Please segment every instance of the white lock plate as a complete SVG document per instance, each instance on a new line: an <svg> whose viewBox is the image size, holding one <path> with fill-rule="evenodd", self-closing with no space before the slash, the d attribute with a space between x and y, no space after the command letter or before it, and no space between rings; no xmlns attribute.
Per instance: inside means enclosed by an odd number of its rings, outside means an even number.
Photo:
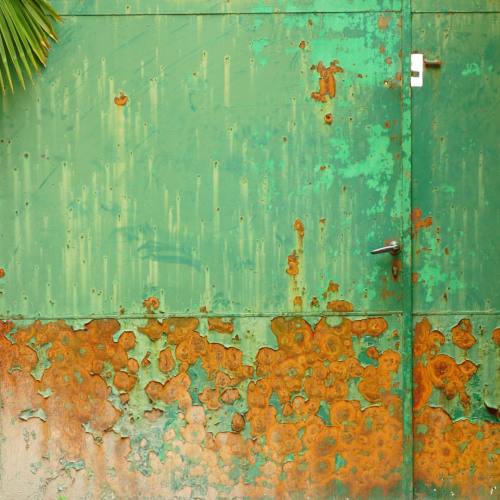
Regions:
<svg viewBox="0 0 500 500"><path fill-rule="evenodd" d="M424 55L421 53L411 53L411 87L423 87L424 65Z"/></svg>

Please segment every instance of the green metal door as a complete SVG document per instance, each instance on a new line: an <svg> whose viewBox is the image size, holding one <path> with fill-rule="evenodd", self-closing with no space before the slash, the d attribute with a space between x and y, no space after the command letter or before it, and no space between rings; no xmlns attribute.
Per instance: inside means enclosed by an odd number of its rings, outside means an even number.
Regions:
<svg viewBox="0 0 500 500"><path fill-rule="evenodd" d="M500 179L498 167L500 144L498 137L500 106L498 95L500 76L498 64L500 53L500 19L498 2L438 2L421 1L414 4L417 12L413 17L413 51L424 53L427 61L441 61L442 65L425 69L423 88L413 89L413 252L415 333L414 342L415 475L416 491L421 497L458 495L467 498L498 497L500 437L499 431L500 379L499 363L500 327L499 257L500 241Z"/></svg>
<svg viewBox="0 0 500 500"><path fill-rule="evenodd" d="M467 281L477 224L459 244L455 232L474 217L487 227L499 206L488 190L483 211L466 216L447 212L452 194L465 201L466 172L459 178L436 163L435 122L451 93L447 80L463 62L454 56L435 73L426 72L424 88L414 92L413 239L411 243L409 62L411 21L409 3L397 0L199 1L53 1L64 17L48 68L27 92L1 98L0 155L2 162L0 252L4 271L1 279L0 394L0 491L5 498L323 498L411 496L415 476L419 495L451 491L465 496L476 483L482 496L495 486L495 395L493 346L495 288L481 281L496 270L478 265L475 282ZM447 14L413 14L413 48L444 59ZM445 422L444 410L454 422L464 418L478 437L460 441L446 460L467 460L453 469L444 459L432 478L425 464L436 450L429 443L447 443L465 425ZM447 341L438 353L437 329L467 329L469 318L482 337L465 355ZM425 378L449 353L464 383L455 391ZM486 140L482 176L493 171L496 143L486 124L471 129L471 146ZM431 345L427 353L416 352L415 471L412 440L412 299L415 303L416 345ZM463 48L472 57L475 45L490 43L492 30L480 34L485 25L470 26L475 43ZM392 240L402 241L403 251L397 256L368 253ZM494 69L483 95L485 110L493 117ZM487 72L495 50L471 61ZM443 128L467 118L448 114ZM495 263L492 235L484 249ZM490 23L495 14L481 14L478 22ZM458 148L445 157L453 164L460 154ZM416 284L411 293L412 249ZM460 146L460 130L448 140ZM446 191L440 198L432 193L436 186ZM476 195L486 178L477 176ZM485 389L488 408L479 407Z"/></svg>

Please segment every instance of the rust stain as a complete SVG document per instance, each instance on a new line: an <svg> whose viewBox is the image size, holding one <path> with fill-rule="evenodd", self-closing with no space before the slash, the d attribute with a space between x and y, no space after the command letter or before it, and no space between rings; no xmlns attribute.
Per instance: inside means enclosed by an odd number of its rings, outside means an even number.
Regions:
<svg viewBox="0 0 500 500"><path fill-rule="evenodd" d="M496 345L500 346L500 328L497 328L493 330L492 335L492 339L495 343Z"/></svg>
<svg viewBox="0 0 500 500"><path fill-rule="evenodd" d="M334 301L329 301L327 304L327 308L329 311L340 312L352 312L354 309L353 304L347 301L343 300L332 300Z"/></svg>
<svg viewBox="0 0 500 500"><path fill-rule="evenodd" d="M391 271L392 281L397 282L402 271L402 261L398 258L394 259L393 260L391 269L392 273Z"/></svg>
<svg viewBox="0 0 500 500"><path fill-rule="evenodd" d="M1 370L3 383L14 388L13 398L8 398L9 408L18 414L27 408L42 410L51 425L58 432L45 435L45 448L64 449L67 456L74 458L79 456L85 451L85 429L96 438L112 428L120 416L120 411L108 401L109 387L113 384L120 393L128 393L136 384L136 376L128 373L129 359L126 348L130 346L130 336L127 331L124 341L114 342L113 335L120 329L117 320L103 320L90 321L80 330L74 330L61 320L44 324L38 321L11 334L16 344L11 344L5 336L13 327L13 323L3 323L0 341L2 356ZM50 346L46 354L50 364L39 381L34 379L29 372L38 364L38 356L30 346ZM50 390L50 397L40 396Z"/></svg>
<svg viewBox="0 0 500 500"><path fill-rule="evenodd" d="M306 47L306 43L303 39L299 44L299 48L301 49L305 49Z"/></svg>
<svg viewBox="0 0 500 500"><path fill-rule="evenodd" d="M418 410L427 404L434 388L438 390L448 399L452 399L458 395L463 408L468 408L470 404L470 398L466 391L466 384L477 370L478 366L467 359L459 364L450 356L440 353L441 346L445 343L445 336L440 332L432 329L431 324L426 318L416 324L414 347L415 362L414 367L414 409Z"/></svg>
<svg viewBox="0 0 500 500"><path fill-rule="evenodd" d="M118 106L125 106L128 102L128 96L127 96L122 92L121 91L118 97L117 95L114 99L114 103Z"/></svg>
<svg viewBox="0 0 500 500"><path fill-rule="evenodd" d="M261 497L269 486L278 495L284 494L291 485L322 496L333 480L349 486L352 496L366 495L374 487L373 476L379 477L376 486L387 494L400 482L401 445L402 441L401 402L394 392L398 387L392 375L399 370L400 354L390 350L380 352L373 347L369 352L377 366L363 367L356 358L352 339L359 336L379 337L388 329L384 318L370 318L354 321L344 318L333 327L324 318L314 325L301 318L276 317L270 323L277 340L278 349L263 347L256 354L255 367L244 364L242 351L210 342L196 331L199 325L197 318L148 319L137 331L155 343L166 341L166 346L158 354L158 366L168 379L149 381L143 389L151 401L177 405L185 420L178 446L179 465L184 469L183 460L198 456L211 456L209 482L213 483L223 473L223 466L235 460L254 461L257 454L263 456L262 472L270 483L266 486L248 486L244 496ZM83 330L75 330L61 321L44 325L38 322L14 333L15 345L9 342L5 335L12 330L12 324L3 324L4 333L0 338L2 350L2 398L6 387L16 387L15 398L6 399L9 411L39 405L47 415L47 447L53 445L71 457L85 456L83 424L99 437L110 431L121 414L108 399L110 387L119 390L121 404L129 404L131 389L136 390L139 363L127 354L138 344L137 334L129 330L123 332L116 342L113 337L120 327L116 320L96 320L87 324ZM245 396L249 411L232 413L231 432L207 433L206 412L232 407ZM52 344L48 352L51 363L39 383L29 374L37 362L37 356L27 343ZM193 400L193 383L189 370L199 359L210 384L200 388L198 405ZM349 382L359 380L359 391L367 401L378 405L362 409L358 401L348 401ZM143 413L148 422L153 423L161 418L163 410L152 408ZM328 424L318 414L322 401L328 404ZM349 466L339 468L335 466L335 453L341 453ZM190 475L205 474L205 469L194 464L189 467ZM286 422L270 401L275 394ZM45 399L38 395L38 390L52 389L52 394ZM373 446L384 452L384 459L372 453ZM56 439L48 429L61 428ZM172 439L170 430L166 432L164 439ZM242 434L248 427L249 438ZM249 385L238 385L247 380Z"/></svg>
<svg viewBox="0 0 500 500"><path fill-rule="evenodd" d="M293 251L293 253L288 256L288 267L286 271L289 275L293 276L297 276L299 273L299 260L295 251Z"/></svg>
<svg viewBox="0 0 500 500"><path fill-rule="evenodd" d="M158 298L154 297L149 297L143 301L143 304L146 309L147 313L151 314L154 311L158 310L160 306L160 302Z"/></svg>
<svg viewBox="0 0 500 500"><path fill-rule="evenodd" d="M379 30L386 30L388 27L390 23L391 19L391 17L389 16L380 15L378 19L377 23Z"/></svg>
<svg viewBox="0 0 500 500"><path fill-rule="evenodd" d="M232 334L234 330L234 326L232 320L225 320L221 318L208 318L208 329L211 331L215 331L219 333Z"/></svg>
<svg viewBox="0 0 500 500"><path fill-rule="evenodd" d="M322 293L323 298L327 298L329 294L331 294L338 293L340 288L338 284L331 280L330 280L327 288L323 294Z"/></svg>
<svg viewBox="0 0 500 500"><path fill-rule="evenodd" d="M490 492L498 477L498 459L497 450L500 443L498 424L486 422L473 422L463 419L454 422L443 408L437 408L426 407L414 416L415 462L415 479L435 488L447 487L451 480L454 487L459 488L464 498L479 498L481 489ZM425 433L421 431L417 429L425 429Z"/></svg>
<svg viewBox="0 0 500 500"><path fill-rule="evenodd" d="M412 283L415 284L418 282L419 277L419 273L415 272L413 272L412 275Z"/></svg>
<svg viewBox="0 0 500 500"><path fill-rule="evenodd" d="M433 223L432 217L428 216L422 219L423 214L421 208L413 208L411 213L412 227L412 235L414 236L421 230L430 227Z"/></svg>
<svg viewBox="0 0 500 500"><path fill-rule="evenodd" d="M300 219L296 219L294 223L294 230L296 231L299 243L299 247L301 247L305 232L305 228L303 223Z"/></svg>
<svg viewBox="0 0 500 500"><path fill-rule="evenodd" d="M328 97L331 98L335 98L336 94L336 83L335 74L340 73L344 71L342 67L338 66L338 60L333 60L327 69L322 62L312 66L312 69L316 70L320 75L319 82L319 91L315 92L312 92L311 96L315 101L326 102Z"/></svg>
<svg viewBox="0 0 500 500"><path fill-rule="evenodd" d="M324 117L324 122L328 125L332 125L333 121L333 114L331 113L326 113Z"/></svg>
<svg viewBox="0 0 500 500"><path fill-rule="evenodd" d="M4 268L0 268L0 279L6 276L4 275L6 274Z"/></svg>
<svg viewBox="0 0 500 500"><path fill-rule="evenodd" d="M457 325L452 328L452 340L455 345L460 348L466 350L470 349L476 342L475 338L472 334L472 325L469 319L462 319Z"/></svg>

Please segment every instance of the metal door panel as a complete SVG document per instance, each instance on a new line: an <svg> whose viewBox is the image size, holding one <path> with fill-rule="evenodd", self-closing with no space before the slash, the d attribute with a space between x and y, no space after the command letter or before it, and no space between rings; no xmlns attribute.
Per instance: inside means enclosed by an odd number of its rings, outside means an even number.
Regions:
<svg viewBox="0 0 500 500"><path fill-rule="evenodd" d="M408 391L403 391L403 353L410 354L404 327L402 270L407 254L370 256L369 250L401 236L407 202L402 175L401 32L399 16L390 13L198 16L94 15L98 2L65 20L49 66L33 89L2 101L0 144L4 170L1 204L7 220L0 233L1 254L6 256L1 299L2 455L1 492L8 496L89 498L188 498L401 496L412 480L403 464L403 449L412 443L403 437L403 403L408 407ZM391 6L392 2L366 2L371 7Z"/></svg>
<svg viewBox="0 0 500 500"><path fill-rule="evenodd" d="M55 46L48 69L30 92L3 101L1 132L5 170L1 206L7 217L0 236L3 255L7 256L0 309L4 315L48 318L79 317L142 316L142 300L152 295L160 299L162 312L195 314L205 310L219 314L280 314L286 311L316 313L329 309L394 312L402 310L398 262L391 271L391 256L370 257L369 250L401 233L401 149L399 33L396 16L373 14L333 15L195 16L91 16L68 18L63 25L60 48ZM319 89L317 65L337 59L343 72L337 73L337 97L315 99L310 96ZM323 298L331 280L341 289ZM121 92L128 103L119 106ZM332 126L324 121L333 116Z"/></svg>
<svg viewBox="0 0 500 500"><path fill-rule="evenodd" d="M413 89L413 251L415 327L414 350L414 463L416 496L420 497L453 495L462 498L488 498L497 494L499 482L499 393L500 295L498 291L500 234L498 228L500 218L498 160L500 153L498 126L500 111L498 92L500 81L498 69L500 20L498 14L416 14L413 18L413 50L423 53L428 60L441 61L442 66L425 69L423 88Z"/></svg>

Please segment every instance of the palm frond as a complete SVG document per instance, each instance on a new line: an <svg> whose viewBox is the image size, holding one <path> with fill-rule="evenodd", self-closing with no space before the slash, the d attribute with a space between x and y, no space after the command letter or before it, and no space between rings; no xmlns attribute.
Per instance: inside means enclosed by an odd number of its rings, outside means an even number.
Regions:
<svg viewBox="0 0 500 500"><path fill-rule="evenodd" d="M57 38L53 25L54 20L59 21L60 17L47 0L0 0L0 88L4 94L7 87L14 91L15 76L20 85L25 88L26 77L32 80L33 72L39 70L41 66L45 66L50 46L50 39L56 40Z"/></svg>

